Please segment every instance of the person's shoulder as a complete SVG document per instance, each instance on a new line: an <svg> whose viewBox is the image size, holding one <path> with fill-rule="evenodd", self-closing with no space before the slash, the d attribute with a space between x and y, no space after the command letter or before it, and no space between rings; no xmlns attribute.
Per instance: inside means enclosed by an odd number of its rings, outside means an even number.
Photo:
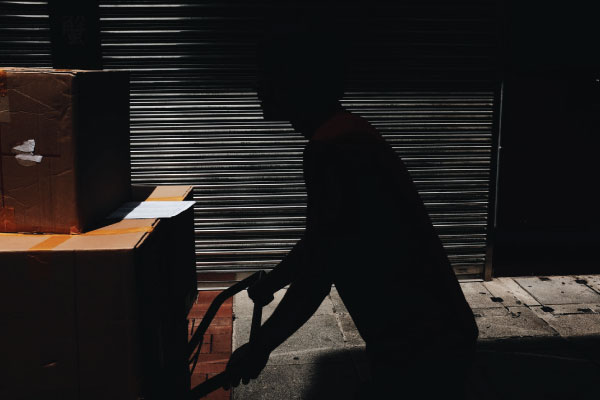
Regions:
<svg viewBox="0 0 600 400"><path fill-rule="evenodd" d="M359 141L367 143L376 139L378 134L372 125L366 119L345 110L335 114L319 127L311 139L311 141L324 146L329 145L340 145Z"/></svg>

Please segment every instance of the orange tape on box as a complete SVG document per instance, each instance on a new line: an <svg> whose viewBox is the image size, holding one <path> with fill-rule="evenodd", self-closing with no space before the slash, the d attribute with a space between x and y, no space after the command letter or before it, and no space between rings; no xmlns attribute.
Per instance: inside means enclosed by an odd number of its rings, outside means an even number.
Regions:
<svg viewBox="0 0 600 400"><path fill-rule="evenodd" d="M80 236L93 236L114 235L132 233L145 233L152 232L154 228L153 226L148 226L144 227L125 228L117 229L108 229L92 231L79 235L40 235L48 238L33 246L29 249L30 251L51 250L73 237ZM31 234L19 233L0 233L0 236L31 236Z"/></svg>

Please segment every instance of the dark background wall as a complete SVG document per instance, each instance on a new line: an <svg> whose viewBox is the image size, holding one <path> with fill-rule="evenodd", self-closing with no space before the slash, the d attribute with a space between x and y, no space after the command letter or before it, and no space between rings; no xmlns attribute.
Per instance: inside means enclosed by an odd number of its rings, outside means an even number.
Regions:
<svg viewBox="0 0 600 400"><path fill-rule="evenodd" d="M600 30L597 21L599 7L589 2L506 1L505 6L505 27L503 60L504 88L499 160L496 227L494 241L494 275L513 275L600 272L600 264L595 257L599 248L598 187L597 137L600 131L600 55L597 42L600 37Z"/></svg>

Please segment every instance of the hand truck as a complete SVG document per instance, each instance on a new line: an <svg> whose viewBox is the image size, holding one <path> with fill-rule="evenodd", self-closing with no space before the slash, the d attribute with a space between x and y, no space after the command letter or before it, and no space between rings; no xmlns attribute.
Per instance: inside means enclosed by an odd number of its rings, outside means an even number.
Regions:
<svg viewBox="0 0 600 400"><path fill-rule="evenodd" d="M203 318L198 328L188 343L188 356L189 361L192 365L190 373L194 370L198 360L205 333L220 307L227 299L248 288L260 280L265 275L265 271L259 271L237 283L222 292L216 296ZM189 400L194 400L202 398L226 384L228 380L228 372L224 371L191 389ZM255 340L261 325L262 313L262 305L254 303L249 342Z"/></svg>

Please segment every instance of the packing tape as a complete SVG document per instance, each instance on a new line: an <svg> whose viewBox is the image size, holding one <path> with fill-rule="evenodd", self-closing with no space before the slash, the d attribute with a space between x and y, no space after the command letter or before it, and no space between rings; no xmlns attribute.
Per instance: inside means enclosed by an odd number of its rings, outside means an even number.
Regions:
<svg viewBox="0 0 600 400"><path fill-rule="evenodd" d="M57 235L55 236L50 236L45 240L33 246L29 249L30 251L47 250L51 250L71 238L69 235Z"/></svg>
<svg viewBox="0 0 600 400"><path fill-rule="evenodd" d="M154 228L153 226L147 226L143 227L128 228L112 229L107 229L91 231L77 236L90 236L111 235L131 233L137 233L152 232Z"/></svg>
<svg viewBox="0 0 600 400"><path fill-rule="evenodd" d="M132 233L148 233L153 231L154 227L152 226L148 226L144 227L97 230L78 235L59 234L55 235L39 235L47 238L41 242L29 248L30 251L51 250L73 237L80 236L95 236L114 235ZM36 236L35 234L19 233L0 233L0 236Z"/></svg>

